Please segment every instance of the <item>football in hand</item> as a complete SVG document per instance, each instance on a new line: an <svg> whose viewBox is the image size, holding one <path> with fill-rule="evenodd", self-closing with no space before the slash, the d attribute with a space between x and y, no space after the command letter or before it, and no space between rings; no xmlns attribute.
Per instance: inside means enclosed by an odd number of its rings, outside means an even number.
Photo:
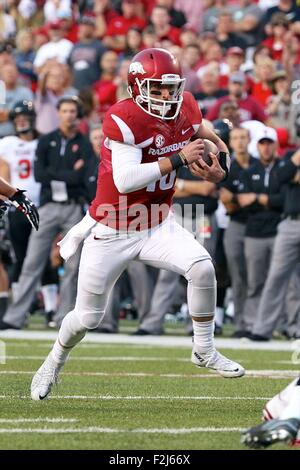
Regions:
<svg viewBox="0 0 300 470"><path fill-rule="evenodd" d="M213 153L214 155L218 155L219 151L217 146L211 141L207 139L203 139L204 147L204 153L202 157L202 158L208 166L211 166L212 164L212 160L209 154L209 153Z"/></svg>

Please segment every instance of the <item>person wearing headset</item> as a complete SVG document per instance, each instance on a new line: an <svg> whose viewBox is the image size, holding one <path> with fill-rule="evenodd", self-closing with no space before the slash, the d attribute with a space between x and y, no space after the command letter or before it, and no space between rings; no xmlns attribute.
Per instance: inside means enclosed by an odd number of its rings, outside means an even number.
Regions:
<svg viewBox="0 0 300 470"><path fill-rule="evenodd" d="M93 153L89 140L80 133L77 128L78 119L81 115L81 103L76 96L63 96L57 104L59 127L54 131L39 138L36 153L34 172L36 181L41 183L40 204L40 230L31 234L27 252L19 279L18 297L8 309L0 325L0 329L18 329L22 328L49 255L53 241L59 233L64 235L72 226L80 221L82 217L82 207L88 200L86 184L86 172L90 166L89 161ZM77 275L80 253L66 263L61 287L60 300L57 316L57 322L61 321L60 312L64 312L73 307L76 296Z"/></svg>

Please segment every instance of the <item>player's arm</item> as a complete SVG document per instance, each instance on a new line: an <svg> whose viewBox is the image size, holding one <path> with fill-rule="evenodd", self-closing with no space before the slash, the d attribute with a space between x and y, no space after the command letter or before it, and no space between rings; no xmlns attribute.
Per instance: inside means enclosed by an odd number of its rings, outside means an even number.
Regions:
<svg viewBox="0 0 300 470"><path fill-rule="evenodd" d="M197 161L203 152L204 146L201 140L198 139L184 146L184 158L174 154L171 158L162 159L156 162L146 163L142 163L142 150L135 146L115 141L110 141L110 146L112 157L112 166L114 183L120 193L129 193L145 187L149 184L158 180L163 176L187 164Z"/></svg>
<svg viewBox="0 0 300 470"><path fill-rule="evenodd" d="M11 203L26 216L29 221L34 228L38 231L39 221L39 215L37 209L31 200L25 196L24 191L15 188L7 182L2 178L0 178L0 194L8 198Z"/></svg>
<svg viewBox="0 0 300 470"><path fill-rule="evenodd" d="M225 143L220 139L220 137L215 134L212 130L205 126L205 124L201 123L196 133L193 137L194 138L208 139L209 140L216 144L220 152L224 152L228 154L229 154L229 150Z"/></svg>

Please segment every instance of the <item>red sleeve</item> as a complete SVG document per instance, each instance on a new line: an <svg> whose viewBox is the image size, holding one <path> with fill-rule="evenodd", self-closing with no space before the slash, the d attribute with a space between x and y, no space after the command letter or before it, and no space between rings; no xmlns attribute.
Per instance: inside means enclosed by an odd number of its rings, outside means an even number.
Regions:
<svg viewBox="0 0 300 470"><path fill-rule="evenodd" d="M183 101L187 115L192 125L195 126L200 125L202 121L202 114L197 103L195 99L191 93L186 91L185 93L184 91Z"/></svg>
<svg viewBox="0 0 300 470"><path fill-rule="evenodd" d="M103 131L105 136L112 140L124 143L131 145L135 145L135 138L133 133L128 123L130 121L125 108L127 99L125 101L118 103L110 108L110 110L106 113L103 124Z"/></svg>

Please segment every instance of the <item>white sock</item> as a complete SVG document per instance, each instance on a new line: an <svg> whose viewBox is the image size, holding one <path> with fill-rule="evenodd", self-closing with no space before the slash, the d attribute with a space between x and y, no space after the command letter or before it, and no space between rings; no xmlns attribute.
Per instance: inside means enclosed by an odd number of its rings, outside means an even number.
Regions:
<svg viewBox="0 0 300 470"><path fill-rule="evenodd" d="M43 295L45 310L47 312L56 311L57 305L57 304L58 284L50 284L49 285L45 285L41 287L41 290Z"/></svg>
<svg viewBox="0 0 300 470"><path fill-rule="evenodd" d="M300 419L300 382L293 387L289 400L288 404L284 409L280 416L280 419L284 419L295 418Z"/></svg>
<svg viewBox="0 0 300 470"><path fill-rule="evenodd" d="M203 322L193 321L194 343L198 353L205 354L210 354L214 349L214 320Z"/></svg>
<svg viewBox="0 0 300 470"><path fill-rule="evenodd" d="M66 360L69 354L74 347L82 340L85 335L87 330L82 325L79 320L78 316L76 315L75 311L70 311L64 318L61 325L59 332L58 337L53 347L52 351L52 355L53 359L57 364L62 365Z"/></svg>
<svg viewBox="0 0 300 470"><path fill-rule="evenodd" d="M53 348L51 352L52 357L55 362L59 365L63 365L67 359L71 350L71 348L66 348L64 347L60 344L58 339L57 339L54 344Z"/></svg>

